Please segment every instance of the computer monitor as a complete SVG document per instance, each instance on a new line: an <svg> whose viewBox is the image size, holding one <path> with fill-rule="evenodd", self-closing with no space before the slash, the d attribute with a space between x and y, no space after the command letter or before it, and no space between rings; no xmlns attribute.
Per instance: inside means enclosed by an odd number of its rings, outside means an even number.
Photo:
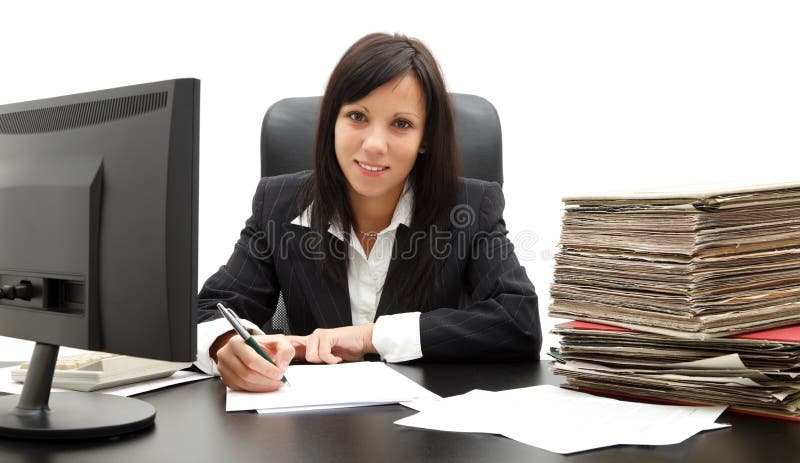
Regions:
<svg viewBox="0 0 800 463"><path fill-rule="evenodd" d="M49 393L59 346L182 362L195 360L196 348L199 79L178 79L0 106L0 335L36 341L22 395L0 397L0 436L30 438L75 438L114 435L147 427L154 422L155 409L143 401L93 393Z"/></svg>

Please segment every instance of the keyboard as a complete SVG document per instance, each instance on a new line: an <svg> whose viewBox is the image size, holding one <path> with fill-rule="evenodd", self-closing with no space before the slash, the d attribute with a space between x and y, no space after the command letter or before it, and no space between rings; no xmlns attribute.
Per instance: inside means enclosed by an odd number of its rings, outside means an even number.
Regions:
<svg viewBox="0 0 800 463"><path fill-rule="evenodd" d="M66 356L58 358L53 379L52 387L88 392L170 376L179 370L189 367L192 363L181 363L126 356L99 352L87 352L79 354ZM11 372L12 379L23 384L28 370L29 362L25 362Z"/></svg>

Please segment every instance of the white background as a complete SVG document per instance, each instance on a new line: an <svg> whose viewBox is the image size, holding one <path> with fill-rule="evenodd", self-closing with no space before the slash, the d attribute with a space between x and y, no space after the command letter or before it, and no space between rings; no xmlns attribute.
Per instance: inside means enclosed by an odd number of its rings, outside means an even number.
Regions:
<svg viewBox="0 0 800 463"><path fill-rule="evenodd" d="M558 245L562 196L572 193L725 181L752 183L798 180L800 137L800 9L795 2L759 1L470 1L336 2L286 0L278 2L150 2L5 2L0 8L0 104L180 77L196 77L202 79L199 268L199 284L226 261L246 217L259 175L260 122L268 106L282 97L320 95L332 68L349 45L370 31L400 32L423 40L438 58L451 91L481 95L496 105L503 127L506 221L519 256L538 290L544 332L555 322L546 317L554 251ZM0 337L0 360L28 357L29 344ZM546 335L544 350L555 341Z"/></svg>

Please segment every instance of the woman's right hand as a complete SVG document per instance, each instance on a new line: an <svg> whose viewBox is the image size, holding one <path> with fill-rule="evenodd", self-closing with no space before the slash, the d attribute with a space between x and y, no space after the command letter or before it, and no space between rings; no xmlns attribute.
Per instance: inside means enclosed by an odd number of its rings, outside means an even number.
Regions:
<svg viewBox="0 0 800 463"><path fill-rule="evenodd" d="M234 390L256 392L271 392L280 388L283 384L281 380L289 364L295 355L295 348L292 344L299 344L303 338L299 337L289 337L282 335L257 335L253 337L267 354L274 360L276 365L272 364L262 357L239 336L232 332L228 332L218 338L210 350L212 356L215 360L224 384Z"/></svg>

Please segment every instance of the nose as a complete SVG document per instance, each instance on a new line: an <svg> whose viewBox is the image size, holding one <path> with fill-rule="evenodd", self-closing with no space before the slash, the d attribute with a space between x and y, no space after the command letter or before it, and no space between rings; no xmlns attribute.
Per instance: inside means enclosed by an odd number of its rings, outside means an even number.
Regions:
<svg viewBox="0 0 800 463"><path fill-rule="evenodd" d="M380 155L385 154L388 150L388 135L381 127L375 126L366 133L362 146L364 152L371 155Z"/></svg>

